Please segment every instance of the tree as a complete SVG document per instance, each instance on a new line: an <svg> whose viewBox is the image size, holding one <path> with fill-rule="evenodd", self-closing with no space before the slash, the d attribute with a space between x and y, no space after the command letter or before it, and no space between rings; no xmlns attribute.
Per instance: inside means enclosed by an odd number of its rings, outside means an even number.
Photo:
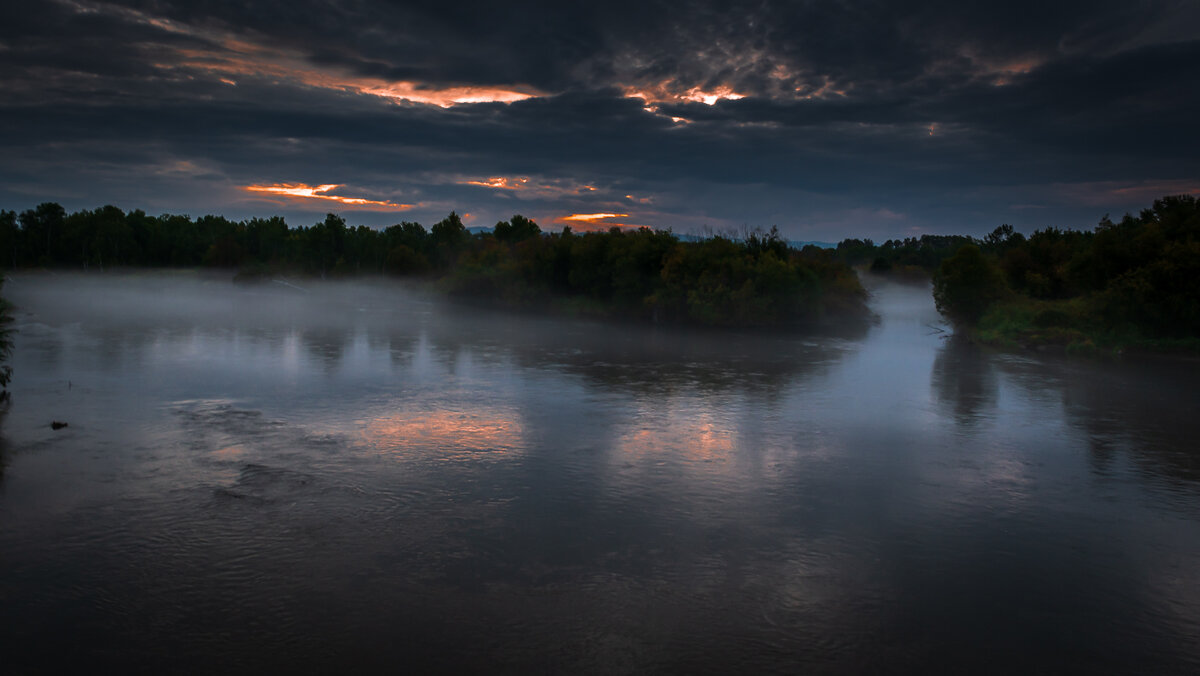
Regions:
<svg viewBox="0 0 1200 676"><path fill-rule="evenodd" d="M39 265L52 265L56 249L54 245L55 239L63 235L63 226L66 215L64 208L56 203L49 202L40 204L35 210L27 210L21 213L19 219L29 251L29 261Z"/></svg>
<svg viewBox="0 0 1200 676"><path fill-rule="evenodd" d="M274 263L284 259L289 230L283 217L275 216L268 219L252 218L245 224L245 234L247 242L246 250L250 257L265 263Z"/></svg>
<svg viewBox="0 0 1200 676"><path fill-rule="evenodd" d="M535 222L521 215L514 215L508 222L502 221L497 223L493 230L493 234L498 241L509 242L513 243L540 236L542 231Z"/></svg>
<svg viewBox="0 0 1200 676"><path fill-rule="evenodd" d="M1003 224L994 229L991 233L985 236L984 241L990 248L996 249L1007 243L1013 238L1015 231L1014 227L1008 224Z"/></svg>
<svg viewBox="0 0 1200 676"><path fill-rule="evenodd" d="M467 241L468 233L458 214L452 211L446 218L431 226L430 235L432 241L435 246L445 246L453 250L460 248Z"/></svg>
<svg viewBox="0 0 1200 676"><path fill-rule="evenodd" d="M1003 297L1007 291L1002 275L996 266L984 256L978 247L972 244L962 245L954 255L944 260L933 276L933 295L937 309L953 323L968 326L974 325L993 303Z"/></svg>
<svg viewBox="0 0 1200 676"><path fill-rule="evenodd" d="M0 210L0 253L0 270L7 266L16 267L18 260L18 248L21 234L18 226L15 212Z"/></svg>
<svg viewBox="0 0 1200 676"><path fill-rule="evenodd" d="M434 256L438 265L443 268L448 268L455 260L459 251L464 247L469 239L469 234L457 213L452 211L447 217L432 226L430 232L430 242L433 246Z"/></svg>

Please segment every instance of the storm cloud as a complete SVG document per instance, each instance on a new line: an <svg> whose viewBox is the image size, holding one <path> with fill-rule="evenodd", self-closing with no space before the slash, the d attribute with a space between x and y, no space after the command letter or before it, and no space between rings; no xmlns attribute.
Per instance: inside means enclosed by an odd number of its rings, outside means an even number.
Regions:
<svg viewBox="0 0 1200 676"><path fill-rule="evenodd" d="M1104 214L1138 210L1162 194L1200 193L1199 144L1193 126L1200 112L1200 10L1190 2L818 3L574 3L197 2L55 0L0 8L0 208L21 210L50 199L74 210L109 203L150 212L221 213L234 218L281 213L297 224L315 221L326 211L340 211L353 223L433 222L455 208L479 226L522 212L548 227L561 226L571 214L621 214L597 221L690 230L776 225L794 239L884 238L932 232L983 233L1006 221L1026 230L1047 225L1089 228Z"/></svg>

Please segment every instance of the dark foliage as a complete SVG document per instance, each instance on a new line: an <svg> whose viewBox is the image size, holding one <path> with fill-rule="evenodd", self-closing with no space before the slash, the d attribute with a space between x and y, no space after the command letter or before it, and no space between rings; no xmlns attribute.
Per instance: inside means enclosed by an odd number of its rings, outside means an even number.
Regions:
<svg viewBox="0 0 1200 676"><path fill-rule="evenodd" d="M918 238L912 237L887 241L877 246L871 239L845 239L836 246L836 258L850 265L868 265L871 272L881 274L897 271L923 271L931 276L941 263L966 244L979 244L978 240L968 236L950 235L923 235Z"/></svg>
<svg viewBox="0 0 1200 676"><path fill-rule="evenodd" d="M776 229L747 231L740 239L720 237L685 243L668 231L614 229L604 232L544 234L534 221L519 215L496 225L492 233L471 234L455 212L427 230L418 223L403 222L382 230L350 226L334 213L312 226L291 228L280 217L236 222L217 216L148 216L139 210L126 213L112 206L68 214L57 204L47 203L19 214L0 212L0 263L20 267L206 266L239 269L238 282L252 282L281 270L320 276L379 274L433 277L448 294L467 300L524 308L565 307L578 312L651 320L722 326L744 325L785 326L834 315L865 316L865 294L850 268L828 255L792 250Z"/></svg>
<svg viewBox="0 0 1200 676"><path fill-rule="evenodd" d="M939 308L954 320L971 322L979 319L978 306L996 298L991 269L998 265L1005 285L1021 303L1037 303L1031 322L1036 329L1067 328L1115 333L1149 339L1183 339L1200 337L1200 229L1200 205L1192 195L1162 197L1137 216L1127 214L1118 224L1105 217L1091 233L1046 227L1026 237L1003 225L985 239L982 247L952 265L948 258L935 277L935 296L940 293Z"/></svg>
<svg viewBox="0 0 1200 676"><path fill-rule="evenodd" d="M606 232L574 233L570 230L508 243L497 238L481 238L462 258L443 283L453 295L476 300L493 299L511 306L534 308L564 300L580 311L659 321L717 326L786 326L832 315L865 313L865 295L854 274L842 264L810 261L784 243L775 230L738 240L719 236L696 242L680 242L672 233L647 229L630 230L612 229Z"/></svg>
<svg viewBox="0 0 1200 676"><path fill-rule="evenodd" d="M984 257L979 248L972 244L965 244L953 255L943 261L933 276L933 296L938 310L955 324L973 325L993 303L1003 297L1006 291L1003 278L993 262Z"/></svg>

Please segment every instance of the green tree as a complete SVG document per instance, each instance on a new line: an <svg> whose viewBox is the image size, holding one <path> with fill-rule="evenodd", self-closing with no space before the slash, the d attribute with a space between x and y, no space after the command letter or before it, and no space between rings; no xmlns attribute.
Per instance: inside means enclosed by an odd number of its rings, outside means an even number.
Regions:
<svg viewBox="0 0 1200 676"><path fill-rule="evenodd" d="M428 271L430 264L427 254L430 248L429 234L421 224L413 222L403 222L389 227L382 232L383 246L386 251L384 267L387 273L399 275L422 274Z"/></svg>
<svg viewBox="0 0 1200 676"><path fill-rule="evenodd" d="M984 238L985 243L991 246L998 246L1007 242L1014 234L1014 227L1008 224L1002 224L996 228Z"/></svg>
<svg viewBox="0 0 1200 676"><path fill-rule="evenodd" d="M249 256L263 263L275 263L284 260L289 229L284 219L278 215L268 219L252 218L245 224L246 251Z"/></svg>
<svg viewBox="0 0 1200 676"><path fill-rule="evenodd" d="M66 215L64 208L56 203L47 202L39 205L33 210L27 210L21 213L19 219L28 250L27 255L30 262L37 265L52 265L57 249L54 245L56 239L64 235L64 222Z"/></svg>
<svg viewBox="0 0 1200 676"><path fill-rule="evenodd" d="M469 234L457 213L452 211L447 217L432 226L430 232L430 240L437 263L444 268L452 264L459 253L469 240Z"/></svg>
<svg viewBox="0 0 1200 676"><path fill-rule="evenodd" d="M458 214L452 211L446 218L433 225L430 231L431 240L435 246L446 246L455 250L461 248L468 238L468 233Z"/></svg>
<svg viewBox="0 0 1200 676"><path fill-rule="evenodd" d="M15 268L18 263L18 251L21 233L18 226L15 212L0 210L0 269L7 267Z"/></svg>
<svg viewBox="0 0 1200 676"><path fill-rule="evenodd" d="M513 243L540 236L542 232L539 226L533 221L521 215L514 215L508 222L502 221L497 223L493 230L493 234L498 241Z"/></svg>
<svg viewBox="0 0 1200 676"><path fill-rule="evenodd" d="M937 310L956 324L970 326L975 324L993 303L1003 297L1007 291L1002 275L996 266L984 256L978 247L972 244L960 246L958 252L943 261L933 276L933 294Z"/></svg>

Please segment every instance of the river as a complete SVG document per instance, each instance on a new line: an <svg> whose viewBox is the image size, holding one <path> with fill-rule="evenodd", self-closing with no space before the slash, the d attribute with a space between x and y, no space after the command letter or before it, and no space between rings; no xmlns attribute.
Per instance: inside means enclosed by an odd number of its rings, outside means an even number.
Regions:
<svg viewBox="0 0 1200 676"><path fill-rule="evenodd" d="M1162 360L1093 361L984 350L946 334L925 287L875 283L871 294L880 321L859 333L804 336L668 329L505 314L454 307L385 282L236 286L224 278L185 273L80 275L14 274L3 291L17 305L11 405L0 425L0 652L7 673L74 671L221 673L384 671L518 673L1200 673L1200 370L1194 362Z"/></svg>

